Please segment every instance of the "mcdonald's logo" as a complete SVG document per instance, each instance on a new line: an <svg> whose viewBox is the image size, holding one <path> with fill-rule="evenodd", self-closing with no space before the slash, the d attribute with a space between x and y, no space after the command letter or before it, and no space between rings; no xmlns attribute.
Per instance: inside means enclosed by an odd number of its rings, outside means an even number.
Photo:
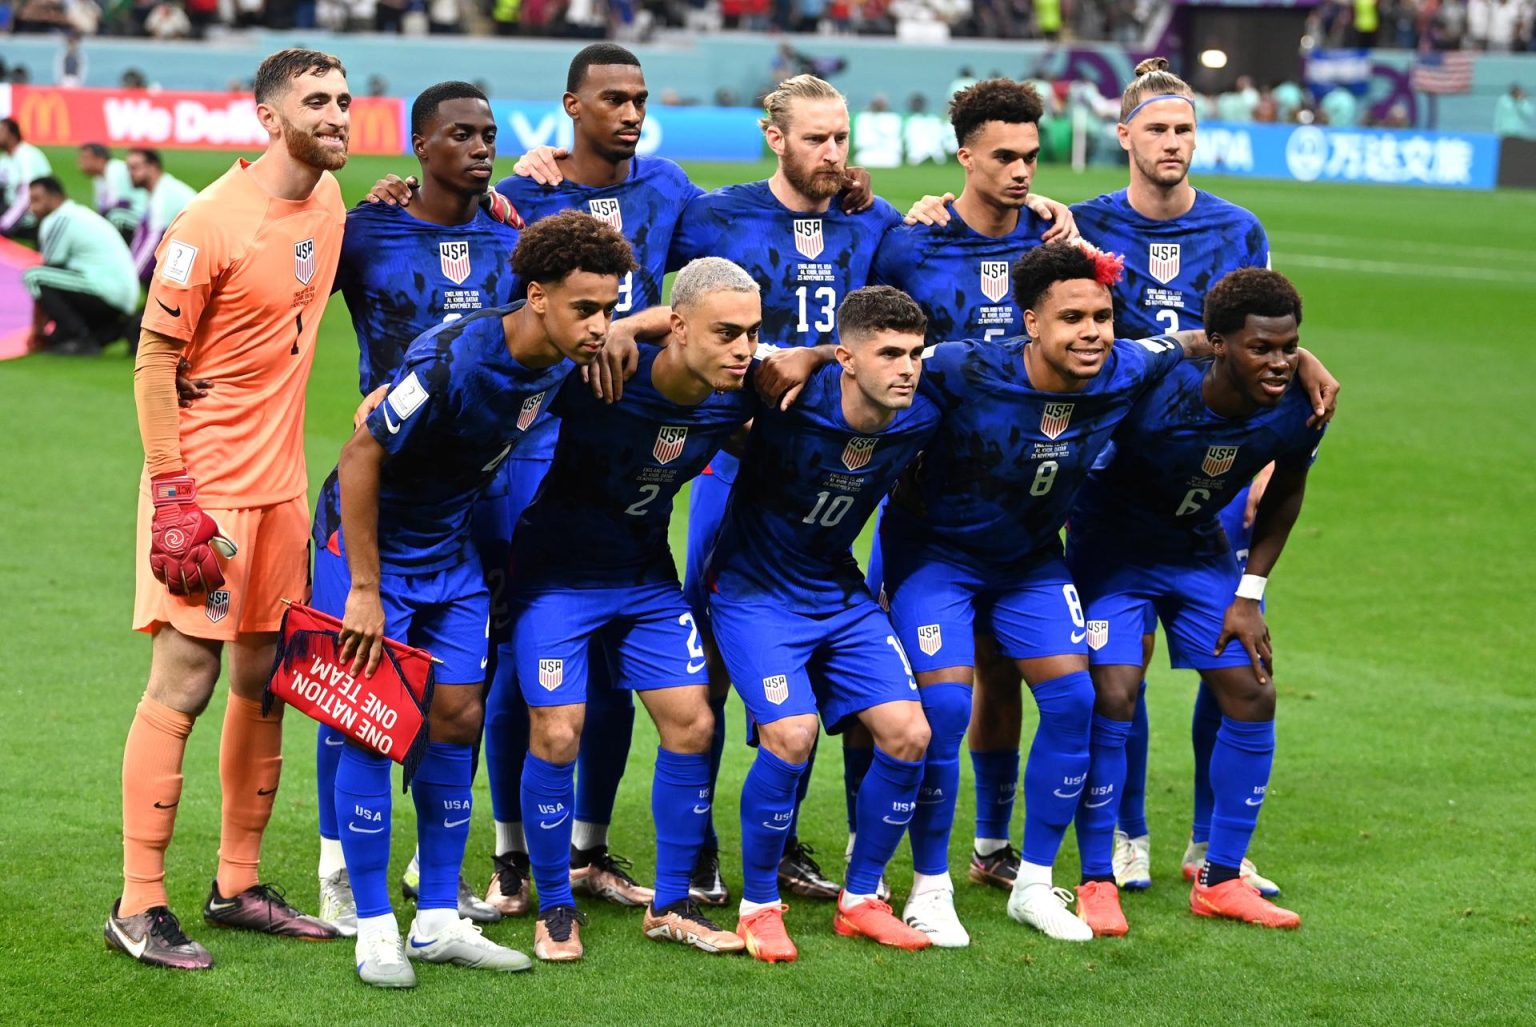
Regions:
<svg viewBox="0 0 1536 1027"><path fill-rule="evenodd" d="M349 151L354 154L395 155L403 152L401 121L403 108L398 98L368 98L355 100L350 109Z"/></svg>
<svg viewBox="0 0 1536 1027"><path fill-rule="evenodd" d="M70 111L64 95L57 90L45 89L25 89L16 106L16 119L21 126L24 138L37 145L62 145L72 143Z"/></svg>

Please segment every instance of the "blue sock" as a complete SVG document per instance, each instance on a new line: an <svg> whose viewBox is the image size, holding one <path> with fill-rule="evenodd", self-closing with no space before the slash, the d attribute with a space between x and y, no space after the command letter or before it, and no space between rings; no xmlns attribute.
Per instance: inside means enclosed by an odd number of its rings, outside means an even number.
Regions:
<svg viewBox="0 0 1536 1027"><path fill-rule="evenodd" d="M709 753L709 784L713 795L715 792L726 741L726 708L729 695L725 693L718 696L710 695L709 704L714 717L714 724ZM706 818L705 846L718 850L719 842L713 819L713 808Z"/></svg>
<svg viewBox="0 0 1536 1027"><path fill-rule="evenodd" d="M876 748L867 774L858 792L858 811L856 837L845 878L844 891L856 895L875 895L880 877L900 843L902 836L915 813L917 792L924 772L924 762L899 760Z"/></svg>
<svg viewBox="0 0 1536 1027"><path fill-rule="evenodd" d="M856 834L858 830L858 798L861 785L869 771L875 756L875 748L850 747L845 741L843 749L846 815L850 834Z"/></svg>
<svg viewBox="0 0 1536 1027"><path fill-rule="evenodd" d="M345 745L345 735L328 725L320 724L317 731L316 755L317 798L319 833L322 838L334 840L339 838L335 798L335 786L338 764Z"/></svg>
<svg viewBox="0 0 1536 1027"><path fill-rule="evenodd" d="M1019 777L1020 753L1018 749L990 751L972 751L970 755L974 773L976 799L975 838L1009 840Z"/></svg>
<svg viewBox="0 0 1536 1027"><path fill-rule="evenodd" d="M1194 786L1192 840L1196 842L1206 842L1210 839L1211 821L1214 803L1210 769L1212 755L1223 719L1219 704L1210 688L1202 681L1198 689L1192 717L1191 736L1194 755Z"/></svg>
<svg viewBox="0 0 1536 1027"><path fill-rule="evenodd" d="M565 764L554 764L543 760L529 752L524 763L521 786L521 804L527 818L525 826L532 872L542 912L558 905L575 906L569 882L571 815L574 804L574 760Z"/></svg>
<svg viewBox="0 0 1536 1027"><path fill-rule="evenodd" d="M1242 722L1223 716L1212 753L1210 774L1215 800L1211 824L1207 862L1216 867L1238 868L1246 854L1266 792L1272 766L1275 746L1274 721Z"/></svg>
<svg viewBox="0 0 1536 1027"><path fill-rule="evenodd" d="M587 712L581 739L577 765L574 818L584 823L610 825L618 790L625 771L633 734L635 711L632 694L629 690L611 686L605 681L594 691L589 677ZM592 652L589 667L598 668L606 657L601 652Z"/></svg>
<svg viewBox="0 0 1536 1027"><path fill-rule="evenodd" d="M680 754L658 747L653 781L652 812L656 830L656 882L653 909L659 910L688 898L691 872L704 841L706 822L712 802L708 753Z"/></svg>
<svg viewBox="0 0 1536 1027"><path fill-rule="evenodd" d="M1118 805L1116 801L1127 775L1126 742L1133 729L1133 722L1117 721L1094 714L1092 720L1089 775L1075 816L1083 878L1113 876L1113 835Z"/></svg>
<svg viewBox="0 0 1536 1027"><path fill-rule="evenodd" d="M1022 860L1038 866L1052 866L1067 828L1071 822L1087 780L1092 714L1095 696L1089 672L1079 671L1043 682L1031 689L1039 714L1039 722L1027 761L1024 777L1025 809Z"/></svg>
<svg viewBox="0 0 1536 1027"><path fill-rule="evenodd" d="M411 783L411 790L416 808L420 879L418 887L418 909L457 909L458 880L461 872L471 816L474 757L472 746L442 742L429 742Z"/></svg>
<svg viewBox="0 0 1536 1027"><path fill-rule="evenodd" d="M391 912L388 879L392 819L391 762L388 758L351 745L345 745L338 761L333 802L340 828L339 834L359 917L379 916Z"/></svg>
<svg viewBox="0 0 1536 1027"><path fill-rule="evenodd" d="M528 710L515 675L515 663L510 646L502 646L499 654L495 674L486 698L483 748L494 820L510 823L522 821L521 786L524 760L528 753L530 731Z"/></svg>
<svg viewBox="0 0 1536 1027"><path fill-rule="evenodd" d="M803 802L807 796L819 746L819 731L816 740L813 744L812 749L796 787L791 823L787 833L789 838L798 839L798 822Z"/></svg>
<svg viewBox="0 0 1536 1027"><path fill-rule="evenodd" d="M744 783L740 805L740 813L743 859L743 899L755 903L773 903L779 901L777 869L783 854L792 819L797 784L807 772L808 764L790 764L760 745Z"/></svg>
<svg viewBox="0 0 1536 1027"><path fill-rule="evenodd" d="M1121 790L1118 817L1118 827L1132 838L1149 834L1146 818L1146 792L1149 746L1149 725L1145 698L1147 685L1144 680L1140 687L1134 718L1131 722L1131 732L1125 746L1126 767L1124 784Z"/></svg>
<svg viewBox="0 0 1536 1027"><path fill-rule="evenodd" d="M938 875L948 872L948 849L957 801L960 775L959 752L971 715L971 687L957 682L941 682L919 687L919 698L931 730L931 738L925 759L916 808L909 827L915 872L927 875Z"/></svg>

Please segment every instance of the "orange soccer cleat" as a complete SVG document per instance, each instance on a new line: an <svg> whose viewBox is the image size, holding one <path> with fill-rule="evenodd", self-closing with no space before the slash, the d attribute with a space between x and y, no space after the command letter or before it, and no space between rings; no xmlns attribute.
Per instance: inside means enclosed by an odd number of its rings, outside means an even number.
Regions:
<svg viewBox="0 0 1536 1027"><path fill-rule="evenodd" d="M1128 924L1122 911L1118 888L1114 883L1105 881L1090 881L1079 885L1077 889L1077 916L1090 927L1096 937L1120 937L1128 934Z"/></svg>
<svg viewBox="0 0 1536 1027"><path fill-rule="evenodd" d="M1266 927L1292 929L1301 927L1301 918L1297 913L1280 907L1266 899L1255 889L1240 879L1233 879L1214 886L1206 886L1197 881L1193 884L1190 899L1190 911L1200 916L1233 919Z"/></svg>
<svg viewBox="0 0 1536 1027"><path fill-rule="evenodd" d="M884 945L911 951L923 949L933 945L929 935L906 924L896 917L889 905L876 899L868 899L850 908L843 907L844 896L840 894L833 927L837 934L847 937L865 937Z"/></svg>
<svg viewBox="0 0 1536 1027"><path fill-rule="evenodd" d="M798 956L797 949L788 935L782 917L788 906L782 903L739 918L735 933L744 940L748 952L756 959L770 963L781 962L794 962Z"/></svg>

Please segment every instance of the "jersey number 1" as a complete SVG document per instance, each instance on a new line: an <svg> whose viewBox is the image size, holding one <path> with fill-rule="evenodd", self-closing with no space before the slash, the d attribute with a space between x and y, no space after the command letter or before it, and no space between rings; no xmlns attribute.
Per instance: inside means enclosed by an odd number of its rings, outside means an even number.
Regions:
<svg viewBox="0 0 1536 1027"><path fill-rule="evenodd" d="M829 286L816 287L812 292L811 287L803 285L796 288L798 308L798 319L797 330L803 333L812 330L820 333L831 332L835 325L835 313L837 301L836 290ZM813 323L809 318L813 313L818 315Z"/></svg>

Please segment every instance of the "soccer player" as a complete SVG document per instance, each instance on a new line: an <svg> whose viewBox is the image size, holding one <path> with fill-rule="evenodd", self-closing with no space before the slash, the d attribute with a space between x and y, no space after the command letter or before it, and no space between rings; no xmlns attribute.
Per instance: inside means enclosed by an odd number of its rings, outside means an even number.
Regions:
<svg viewBox="0 0 1536 1027"><path fill-rule="evenodd" d="M1113 874L1113 831L1125 769L1124 748L1142 685L1142 633L1149 608L1164 621L1172 666L1197 670L1220 704L1221 720L1208 769L1215 802L1208 857L1191 891L1190 906L1196 915L1235 919L1271 927L1299 927L1300 916L1273 904L1241 879L1241 866L1266 793L1275 747L1272 645L1260 605L1265 583L1301 510L1307 474L1322 436L1307 399L1294 385L1302 302L1289 280L1268 269L1246 268L1225 275L1205 295L1202 309L1213 358L1183 363L1142 397L1116 432L1112 457L1091 472L1071 516L1068 561L1081 593L1097 700L1092 733L1092 765L1076 816L1084 866L1078 896L1080 914L1097 934L1121 935L1127 931ZM1240 571L1218 513L1271 460L1276 466L1256 515L1246 571Z"/></svg>
<svg viewBox="0 0 1536 1027"><path fill-rule="evenodd" d="M12 237L31 236L36 230L36 219L30 212L28 186L35 180L52 175L51 163L41 149L23 139L22 128L13 117L0 118L0 236Z"/></svg>
<svg viewBox="0 0 1536 1027"><path fill-rule="evenodd" d="M151 148L135 148L128 152L125 162L133 187L147 193L148 199L144 215L136 228L132 243L134 262L141 281L149 283L153 272L156 250L168 227L196 194L195 189L164 170L159 151Z"/></svg>
<svg viewBox="0 0 1536 1027"><path fill-rule="evenodd" d="M183 752L194 723L213 695L225 646L230 650L230 692L219 750L223 810L217 875L202 913L209 924L317 940L335 938L335 928L297 911L257 876L261 839L272 809L281 765L281 707L263 717L260 698L272 666L284 597L304 598L308 588L306 473L303 442L304 391L341 244L345 213L333 171L346 163L350 97L343 67L333 55L290 48L265 58L254 78L256 112L271 141L257 162L238 162L188 205L161 243L135 368L135 395L147 462L139 507L139 560L133 626L153 635L149 682L128 733L123 762L124 889L104 927L108 945L153 965L199 970L213 965L208 950L185 935L167 903L163 865L181 795ZM181 357L190 363L190 375L215 386L190 407L179 407L175 379Z"/></svg>
<svg viewBox="0 0 1536 1027"><path fill-rule="evenodd" d="M530 748L523 770L522 807L528 814L528 842L539 903L534 949L541 960L581 959L583 951L569 871L574 762L580 747L593 638L610 663L614 686L639 691L660 735L652 791L657 853L656 884L642 924L645 935L714 952L740 952L744 942L705 918L690 893L690 875L704 841L706 818L713 802L708 753L714 726L697 623L683 598L667 539L673 499L753 413L754 397L743 389L762 317L757 285L742 269L717 257L685 265L672 287L674 341L664 348L642 346L638 369L618 403L607 406L579 382L567 383L552 402L562 424L554 460L537 497L525 512L514 535L511 579L515 670L531 715Z"/></svg>
<svg viewBox="0 0 1536 1027"><path fill-rule="evenodd" d="M877 894L884 869L912 819L929 731L906 658L886 617L866 588L849 548L879 501L937 428L938 408L918 391L926 318L912 299L887 285L854 290L839 304L838 366L820 367L788 410L764 409L756 417L708 571L711 624L733 681L747 708L758 750L741 795L744 885L737 931L754 957L769 962L794 961L798 952L786 932L776 872L794 813L797 788L818 733L818 712L830 733L838 733L857 718L873 734L875 749L857 798L856 839L834 920L835 932L905 949L923 949L937 940L897 919Z"/></svg>
<svg viewBox="0 0 1536 1027"><path fill-rule="evenodd" d="M53 176L43 176L29 185L30 210L38 225L42 265L25 268L21 280L34 299L33 326L29 349L45 348L58 354L87 355L99 352L103 345L120 337L138 299L138 283L126 246L108 221L93 211L67 199L62 184ZM55 330L45 338L42 332L50 319Z"/></svg>
<svg viewBox="0 0 1536 1027"><path fill-rule="evenodd" d="M94 206L97 212L108 219L127 242L131 240L147 208L148 198L146 190L133 186L127 165L123 159L113 157L107 145L95 142L82 144L77 151L77 166L80 172L92 180Z"/></svg>
<svg viewBox="0 0 1536 1027"><path fill-rule="evenodd" d="M521 292L509 258L519 238L517 229L492 217L482 206L495 159L496 123L484 93L469 83L452 81L431 85L417 96L411 108L412 145L420 163L422 185L410 208L363 203L349 210L336 284L346 302L359 345L359 391L377 401L394 378L411 341L434 326L457 320L485 308L508 306ZM316 748L320 846L320 916L348 937L356 932L356 913L343 855L334 798L336 771L344 739L341 733L321 724ZM504 578L510 530L491 531L498 518L476 516L473 537L490 585ZM326 548L339 528L339 486L334 475L326 480L317 503L312 537L317 553ZM477 898L461 879L459 893L461 914L481 922L495 922L500 912ZM414 860L403 884L408 898L415 897L420 868ZM490 485L476 510L499 503L500 479Z"/></svg>
<svg viewBox="0 0 1536 1027"><path fill-rule="evenodd" d="M317 559L316 606L344 610L339 656L370 676L380 660L384 635L431 651L442 663L429 713L429 741L411 785L416 810L420 877L409 948L403 942L389 902L387 878L391 816L390 760L351 743L342 747L334 798L357 914L356 968L363 981L381 987L414 987L416 977L407 958L504 971L528 969L528 957L485 939L471 920L459 916L458 885L472 807L473 752L482 727L482 691L489 596L469 528L475 501L551 395L578 365L589 363L602 348L623 275L633 267L629 246L614 230L587 216L570 211L524 232L512 256L513 271L527 284L527 301L481 310L437 326L412 342L384 400L345 446L338 465L341 529Z"/></svg>

